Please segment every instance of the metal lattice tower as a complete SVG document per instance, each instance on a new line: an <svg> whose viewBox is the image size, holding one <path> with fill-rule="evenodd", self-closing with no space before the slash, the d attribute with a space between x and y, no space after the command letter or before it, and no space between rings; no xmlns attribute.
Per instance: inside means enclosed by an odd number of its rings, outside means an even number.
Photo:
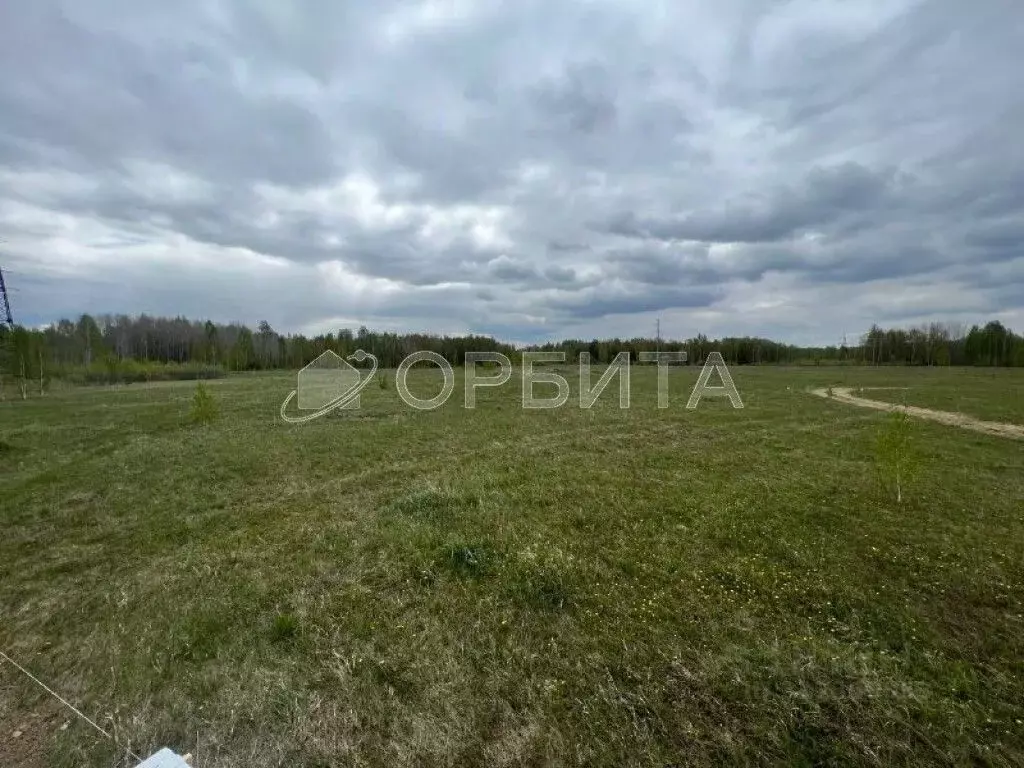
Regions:
<svg viewBox="0 0 1024 768"><path fill-rule="evenodd" d="M4 313L3 319L11 330L15 329L7 291L3 276L2 268L0 270L0 297L2 297L2 306Z"/></svg>
<svg viewBox="0 0 1024 768"><path fill-rule="evenodd" d="M2 270L0 270L0 301L2 301L3 316L0 320L0 400L4 400L4 392L3 383L5 372L12 354L14 325L7 291L3 276Z"/></svg>

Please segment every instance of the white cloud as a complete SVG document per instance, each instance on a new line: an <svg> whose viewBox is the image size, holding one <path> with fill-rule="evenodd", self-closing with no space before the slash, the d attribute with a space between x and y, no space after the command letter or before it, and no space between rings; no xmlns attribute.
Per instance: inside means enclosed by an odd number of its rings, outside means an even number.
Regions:
<svg viewBox="0 0 1024 768"><path fill-rule="evenodd" d="M287 6L267 0L120 6L89 0L56 10L45 3L4 7L0 34L0 216L5 266L29 278L18 303L25 322L40 323L83 311L159 312L253 322L264 317L284 331L348 322L411 330L473 330L515 339L648 333L659 315L676 335L749 333L824 342L879 322L1020 317L1024 282L1018 248L1024 233L1024 158L1018 136L1024 109L1014 65L1024 44L1024 12L1008 6L945 2L804 0L767 4L755 0L555 3L440 2Z"/></svg>

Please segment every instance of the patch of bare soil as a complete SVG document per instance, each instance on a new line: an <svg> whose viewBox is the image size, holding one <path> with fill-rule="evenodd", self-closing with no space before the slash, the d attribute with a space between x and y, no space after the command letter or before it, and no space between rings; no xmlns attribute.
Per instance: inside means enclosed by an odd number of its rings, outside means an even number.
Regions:
<svg viewBox="0 0 1024 768"><path fill-rule="evenodd" d="M67 725L67 720L54 702L45 700L29 710L16 705L18 698L14 688L0 681L0 766L7 768L46 768L48 747L57 732Z"/></svg>
<svg viewBox="0 0 1024 768"><path fill-rule="evenodd" d="M827 388L813 389L811 393L820 397L832 399L852 405L884 411L902 411L915 417L988 434L1017 439L1024 439L1024 426L1000 422L983 421L967 415L914 406L896 404L869 399L853 395L851 388L834 387L831 391L831 397Z"/></svg>

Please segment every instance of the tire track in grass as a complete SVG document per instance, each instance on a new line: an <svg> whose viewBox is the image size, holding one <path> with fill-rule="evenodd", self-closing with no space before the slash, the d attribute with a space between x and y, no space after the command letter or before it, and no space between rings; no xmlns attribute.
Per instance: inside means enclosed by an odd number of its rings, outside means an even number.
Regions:
<svg viewBox="0 0 1024 768"><path fill-rule="evenodd" d="M846 387L831 388L831 395L829 388L821 388L810 390L812 394L859 407L885 411L902 411L911 416L951 426L955 426L987 434L1016 439L1024 439L1024 426L1001 422L984 421L967 415L914 406L896 404L860 397L852 394L852 388Z"/></svg>

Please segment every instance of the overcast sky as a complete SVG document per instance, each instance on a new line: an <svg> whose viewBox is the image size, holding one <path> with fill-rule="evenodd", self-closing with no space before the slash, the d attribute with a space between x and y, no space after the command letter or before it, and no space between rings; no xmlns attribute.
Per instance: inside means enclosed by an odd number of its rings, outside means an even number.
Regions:
<svg viewBox="0 0 1024 768"><path fill-rule="evenodd" d="M651 335L660 316L663 336L754 334L804 343L837 343L879 324L998 320L1024 331L1024 6L1017 0L752 0L427 2L238 0L7 0L0 4L0 260L8 275L16 321L31 325L88 312L151 313L249 322L266 319L279 331L315 332L346 327L492 334L506 340Z"/></svg>

